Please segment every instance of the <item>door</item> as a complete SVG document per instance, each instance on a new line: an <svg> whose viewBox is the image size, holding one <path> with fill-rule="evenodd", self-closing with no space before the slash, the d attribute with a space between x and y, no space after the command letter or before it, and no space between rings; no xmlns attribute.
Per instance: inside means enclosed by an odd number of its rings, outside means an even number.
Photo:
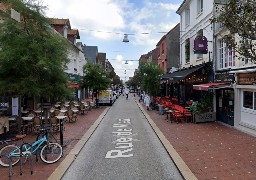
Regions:
<svg viewBox="0 0 256 180"><path fill-rule="evenodd" d="M234 126L234 90L232 89L219 89L217 90L216 91L216 105L217 107L216 112L216 116L217 120L232 126Z"/></svg>

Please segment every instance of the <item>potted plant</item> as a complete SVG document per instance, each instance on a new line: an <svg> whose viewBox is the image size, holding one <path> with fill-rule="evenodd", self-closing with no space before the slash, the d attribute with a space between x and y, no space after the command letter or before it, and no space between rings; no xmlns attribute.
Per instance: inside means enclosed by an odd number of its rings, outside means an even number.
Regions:
<svg viewBox="0 0 256 180"><path fill-rule="evenodd" d="M190 108L194 116L195 123L196 122L202 122L211 121L215 121L215 114L216 113L212 112L212 101L213 97L211 93L210 95L209 93L205 95L198 101L193 102Z"/></svg>

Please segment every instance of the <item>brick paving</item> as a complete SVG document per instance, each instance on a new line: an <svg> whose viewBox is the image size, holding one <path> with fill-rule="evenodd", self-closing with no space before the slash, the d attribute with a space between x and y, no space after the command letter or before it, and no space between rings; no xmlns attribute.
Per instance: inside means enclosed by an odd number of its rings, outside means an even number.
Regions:
<svg viewBox="0 0 256 180"><path fill-rule="evenodd" d="M94 108L89 111L88 114L82 115L78 115L78 120L74 123L67 123L69 122L64 123L65 128L64 133L64 145L66 145L63 149L64 156L56 163L52 164L46 164L40 160L40 157L38 162L34 161L33 162L33 173L31 176L30 172L30 169L29 162L26 162L23 166L23 173L20 177L20 173L19 164L13 166L13 172L12 179L15 180L27 180L31 178L38 180L46 180L53 172L58 166L60 163L70 151L74 146L91 126L103 112L104 111L106 107L101 107L99 108ZM8 168L3 168L5 167L0 166L0 180L7 180L9 179ZM34 135L29 135L25 138L25 142L32 142L35 140L36 136ZM55 137L59 140L59 133L54 133ZM2 146L0 143L0 147Z"/></svg>
<svg viewBox="0 0 256 180"><path fill-rule="evenodd" d="M224 180L256 180L256 138L250 135L237 130L231 127L226 126L217 122L197 123L198 124L184 122L179 124L167 122L166 115L160 115L157 110L147 111L147 112L151 118L162 132L197 178L201 180L219 179ZM146 110L145 105L144 108Z"/></svg>
<svg viewBox="0 0 256 180"><path fill-rule="evenodd" d="M166 121L166 115L160 115L156 110L149 111L143 106L151 118L162 132L194 174L200 180L220 179L223 180L256 180L256 137L252 136L216 122L202 123L197 124L189 123L172 123ZM65 157L83 135L90 127L104 110L105 106L97 109L93 109L86 115L79 115L77 123L65 123L64 142L68 142L68 144L64 149L64 157ZM30 175L28 163L24 164L23 173L22 177L19 174L19 166L14 166L13 171L13 180L17 179L21 180L31 178L35 178L38 180L43 180L47 179L64 158L61 158L59 162L49 165L44 163L40 160L34 163L34 174ZM0 167L0 179L3 180L8 179L8 168ZM27 138L30 139L34 139L35 135Z"/></svg>

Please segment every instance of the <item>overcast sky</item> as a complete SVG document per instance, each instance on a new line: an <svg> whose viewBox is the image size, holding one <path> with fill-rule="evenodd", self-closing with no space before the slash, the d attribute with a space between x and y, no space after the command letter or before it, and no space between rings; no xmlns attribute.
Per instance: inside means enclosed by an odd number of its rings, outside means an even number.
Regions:
<svg viewBox="0 0 256 180"><path fill-rule="evenodd" d="M180 16L176 12L183 0L42 0L43 5L47 6L46 16L50 18L68 18L70 21L72 29L78 29L81 37L77 41L89 46L98 46L98 51L107 53L107 58L115 69L115 72L119 75L121 79L126 80L133 75L134 71L138 66L138 61L128 61L128 65L122 60L138 60L142 54L146 54L155 48L157 43L165 33L160 32L167 32L173 28L180 20ZM134 34L128 36L129 43L122 42L124 34Z"/></svg>

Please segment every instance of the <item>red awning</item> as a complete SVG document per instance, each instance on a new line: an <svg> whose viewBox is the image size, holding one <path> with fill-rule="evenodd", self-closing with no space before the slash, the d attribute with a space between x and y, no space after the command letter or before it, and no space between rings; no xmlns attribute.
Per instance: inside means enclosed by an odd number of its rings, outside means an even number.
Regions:
<svg viewBox="0 0 256 180"><path fill-rule="evenodd" d="M196 90L197 90L207 91L212 88L217 88L224 87L230 85L230 83L222 82L216 82L212 83L202 84L197 85L193 85L193 89Z"/></svg>
<svg viewBox="0 0 256 180"><path fill-rule="evenodd" d="M69 83L71 84L67 87L72 88L79 88L78 84L76 83Z"/></svg>

